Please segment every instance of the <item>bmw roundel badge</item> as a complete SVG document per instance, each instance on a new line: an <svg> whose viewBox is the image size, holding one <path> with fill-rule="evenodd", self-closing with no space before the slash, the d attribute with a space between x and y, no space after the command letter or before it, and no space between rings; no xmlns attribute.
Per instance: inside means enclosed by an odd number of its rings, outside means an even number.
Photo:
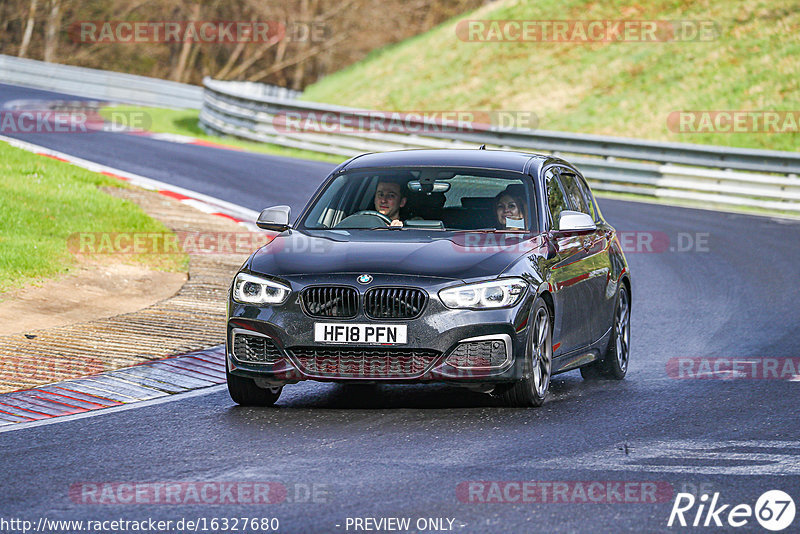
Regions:
<svg viewBox="0 0 800 534"><path fill-rule="evenodd" d="M372 275L366 274L361 274L357 279L358 283L363 284L369 284L373 279Z"/></svg>

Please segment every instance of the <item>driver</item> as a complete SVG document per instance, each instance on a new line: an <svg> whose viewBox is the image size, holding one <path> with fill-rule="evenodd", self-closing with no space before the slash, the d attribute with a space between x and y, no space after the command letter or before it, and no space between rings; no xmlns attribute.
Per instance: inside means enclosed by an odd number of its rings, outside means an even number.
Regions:
<svg viewBox="0 0 800 534"><path fill-rule="evenodd" d="M398 179L386 177L382 177L379 181L376 190L374 200L375 210L392 220L391 226L402 226L403 224L399 217L399 211L407 203L406 188L406 181Z"/></svg>

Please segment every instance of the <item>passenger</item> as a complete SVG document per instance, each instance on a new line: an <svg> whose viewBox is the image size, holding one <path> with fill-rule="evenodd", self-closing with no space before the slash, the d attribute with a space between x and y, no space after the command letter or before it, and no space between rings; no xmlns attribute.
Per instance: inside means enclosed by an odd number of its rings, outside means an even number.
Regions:
<svg viewBox="0 0 800 534"><path fill-rule="evenodd" d="M524 201L524 193L521 188L511 185L495 197L494 203L497 228L503 230L526 230L528 227L526 219L526 205Z"/></svg>

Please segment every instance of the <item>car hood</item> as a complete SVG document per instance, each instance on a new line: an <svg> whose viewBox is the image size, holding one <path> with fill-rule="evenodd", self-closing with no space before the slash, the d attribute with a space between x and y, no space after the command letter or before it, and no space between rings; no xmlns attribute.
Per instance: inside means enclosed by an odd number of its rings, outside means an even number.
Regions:
<svg viewBox="0 0 800 534"><path fill-rule="evenodd" d="M253 255L248 268L253 272L281 276L329 273L376 273L438 277L465 281L499 275L519 257L539 247L539 240L536 236L488 233L401 231L380 230L366 231L321 231L303 232L292 230L279 235Z"/></svg>

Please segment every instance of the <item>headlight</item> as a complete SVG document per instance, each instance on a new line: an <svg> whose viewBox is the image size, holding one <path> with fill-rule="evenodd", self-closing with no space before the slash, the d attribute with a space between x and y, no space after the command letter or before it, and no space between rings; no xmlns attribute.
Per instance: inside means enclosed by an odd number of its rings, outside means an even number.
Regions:
<svg viewBox="0 0 800 534"><path fill-rule="evenodd" d="M241 303L254 304L263 304L278 305L284 303L291 292L291 288L281 283L244 273L238 273L233 286L233 299Z"/></svg>
<svg viewBox="0 0 800 534"><path fill-rule="evenodd" d="M493 281L476 283L439 290L439 297L448 308L471 308L478 309L510 307L519 302L527 287L527 283L522 278L509 278Z"/></svg>

